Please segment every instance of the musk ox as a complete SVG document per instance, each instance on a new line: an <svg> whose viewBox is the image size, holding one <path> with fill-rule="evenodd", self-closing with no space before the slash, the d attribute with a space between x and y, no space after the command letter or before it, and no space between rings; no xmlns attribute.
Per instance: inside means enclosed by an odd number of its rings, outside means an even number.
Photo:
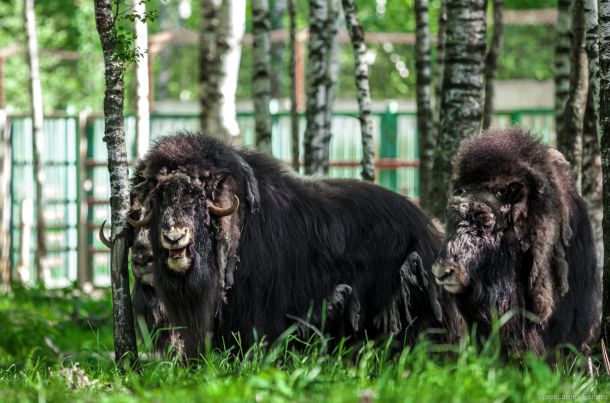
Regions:
<svg viewBox="0 0 610 403"><path fill-rule="evenodd" d="M300 178L266 155L234 148L206 135L179 134L162 138L142 160L142 177L134 183L133 192L142 195L141 205L132 209L130 221L136 227L148 226L154 259L154 285L156 294L167 311L169 322L177 328L184 353L189 357L197 356L207 341L218 347L237 344L247 348L259 336L274 340L292 324L324 318L331 322L324 330L334 337L349 336L352 340L392 333L401 341L414 342L419 334L430 328L444 328L443 340L453 341L456 335L456 313L453 303L443 296L430 271L440 245L440 238L426 216L406 198L375 185L353 180L317 180ZM322 311L327 302L330 309Z"/></svg>
<svg viewBox="0 0 610 403"><path fill-rule="evenodd" d="M437 283L454 296L461 313L468 324L476 324L480 336L485 337L491 331L492 313L504 314L511 309L515 314L499 333L504 352L530 351L539 354L562 343L571 343L583 352L587 352L587 342L596 334L600 319L600 276L596 269L596 258L591 228L584 202L577 193L571 180L569 166L561 153L542 144L521 128L488 130L483 136L476 136L463 142L455 159L451 187L452 195L448 203L446 235L433 270Z"/></svg>

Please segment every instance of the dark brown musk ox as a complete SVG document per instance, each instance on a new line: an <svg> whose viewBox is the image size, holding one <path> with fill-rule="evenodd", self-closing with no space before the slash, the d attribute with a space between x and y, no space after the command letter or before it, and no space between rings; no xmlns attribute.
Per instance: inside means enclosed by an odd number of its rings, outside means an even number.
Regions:
<svg viewBox="0 0 610 403"><path fill-rule="evenodd" d="M431 267L440 245L440 238L423 212L404 197L375 185L355 180L303 179L264 154L235 148L209 136L197 134L178 134L160 139L142 160L142 177L131 190L145 196L142 206L134 206L130 215L133 227L149 227L154 259L154 284L156 295L167 311L169 322L177 328L184 353L189 357L197 357L208 341L215 347L238 346L245 349L261 337L272 341L292 325L313 321L322 326L323 307L329 301L331 323L323 330L333 338L348 336L354 341L393 333L400 342L413 343L426 329L444 329L443 341L455 341L458 316L453 303L443 296L433 279Z"/></svg>
<svg viewBox="0 0 610 403"><path fill-rule="evenodd" d="M522 129L490 129L483 135L470 138L462 143L454 162L445 238L433 270L437 283L454 296L461 313L469 325L476 324L479 335L484 338L491 332L493 312L503 315L511 310L515 314L500 331L501 344L505 352L529 351L539 354L563 343L570 343L584 353L588 350L587 344L597 333L600 320L601 279L596 267L596 255L585 204L574 188L568 164L561 153L544 145Z"/></svg>

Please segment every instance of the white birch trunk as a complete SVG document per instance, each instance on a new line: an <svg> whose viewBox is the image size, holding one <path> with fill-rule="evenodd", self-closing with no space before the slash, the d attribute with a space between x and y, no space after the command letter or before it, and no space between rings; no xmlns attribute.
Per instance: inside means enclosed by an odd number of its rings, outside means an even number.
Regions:
<svg viewBox="0 0 610 403"><path fill-rule="evenodd" d="M438 135L435 152L430 198L430 212L444 222L449 181L452 168L452 160L457 151L461 140L480 131L483 108L484 88L483 72L486 47L486 0L448 0L447 5L447 26L445 46L445 65L441 106L441 130Z"/></svg>
<svg viewBox="0 0 610 403"><path fill-rule="evenodd" d="M44 196L43 192L44 174L42 166L42 151L44 148L44 141L43 124L44 120L43 103L38 54L38 46L36 28L36 19L34 5L34 0L24 0L24 20L26 29L27 51L27 59L29 68L30 78L29 82L30 87L32 118L33 136L33 168L35 188L36 234L37 251L35 255L36 277L36 281L43 282L45 269L44 265L46 253L45 224L44 213Z"/></svg>
<svg viewBox="0 0 610 403"><path fill-rule="evenodd" d="M598 260L598 266L602 268L603 254L603 243L602 220L603 213L602 198L602 183L601 160L599 145L600 132L601 132L599 116L599 88L600 84L599 67L598 15L597 0L584 0L585 46L588 59L589 88L585 113L583 133L582 190L584 198L587 202L589 215L592 225Z"/></svg>
<svg viewBox="0 0 610 403"><path fill-rule="evenodd" d="M236 93L241 53L241 43L245 29L245 0L203 0L200 7L202 17L200 39L200 91L202 127L205 132L218 137L236 140L240 133L236 118L235 93Z"/></svg>
<svg viewBox="0 0 610 403"><path fill-rule="evenodd" d="M429 5L428 0L414 0L414 7L416 26L416 41L415 48L416 70L416 92L417 114L417 126L418 132L420 165L419 172L419 183L420 205L427 206L429 193L429 178L432 170L434 149L434 120L431 102L431 49L429 27L428 9Z"/></svg>
<svg viewBox="0 0 610 403"><path fill-rule="evenodd" d="M126 219L130 206L129 185L124 123L124 65L118 58L116 52L114 24L115 20L112 9L114 2L110 0L94 0L96 25L103 51L105 71L104 120L104 140L107 144L111 194L110 200L111 206L111 282L113 305L115 359L120 369L137 362L137 350L135 334L135 326L129 286L128 261L129 246L128 241L129 229Z"/></svg>
<svg viewBox="0 0 610 403"><path fill-rule="evenodd" d="M272 120L269 105L271 97L271 48L269 34L270 28L269 7L268 0L252 0L253 65L252 86L252 95L253 99L256 139L256 144L258 149L270 155L272 154L272 140L271 136L272 126Z"/></svg>
<svg viewBox="0 0 610 403"><path fill-rule="evenodd" d="M572 46L570 52L570 92L565 107L562 120L563 128L557 132L557 147L564 155L570 164L576 189L580 194L582 182L583 124L588 88L587 56L585 50L584 5L582 0L573 0L571 9L572 15Z"/></svg>
<svg viewBox="0 0 610 403"><path fill-rule="evenodd" d="M291 140L292 162L293 171L300 172L300 154L299 131L299 123L297 94L296 75L296 53L297 49L296 34L296 0L288 0L288 4L290 25L290 61L289 66L290 88L290 96L291 104L290 110L291 118Z"/></svg>
<svg viewBox="0 0 610 403"><path fill-rule="evenodd" d="M363 150L361 178L365 180L374 181L375 177L374 152L372 111L372 105L369 82L369 68L366 58L365 34L358 19L356 7L353 0L342 0L347 27L354 51L355 65L355 80L357 91L359 110L360 114L361 138Z"/></svg>
<svg viewBox="0 0 610 403"><path fill-rule="evenodd" d="M0 212L0 284L6 288L10 285L11 277L10 254L10 233L11 211L11 192L10 188L11 182L11 167L12 161L10 128L6 111L0 108Z"/></svg>
<svg viewBox="0 0 610 403"><path fill-rule="evenodd" d="M570 65L571 31L572 17L570 12L572 0L558 0L558 17L556 25L555 46L555 111L556 133L563 132L563 115L570 91Z"/></svg>
<svg viewBox="0 0 610 403"><path fill-rule="evenodd" d="M602 337L610 341L610 0L599 0L599 27L600 95L600 108L601 140L600 145L603 176L603 228L604 250L603 294Z"/></svg>
<svg viewBox="0 0 610 403"><path fill-rule="evenodd" d="M434 93L434 104L433 109L435 125L435 131L433 141L434 143L440 130L440 116L442 92L444 65L445 54L444 50L446 35L446 27L447 21L446 4L447 0L441 0L439 14L437 38L436 53L436 57L433 75Z"/></svg>
<svg viewBox="0 0 610 403"><path fill-rule="evenodd" d="M137 95L136 122L136 141L137 157L142 158L148 149L150 134L149 82L148 37L148 30L147 23L137 19L135 21L135 28L136 38L135 45L138 51L142 55L137 59L136 66L136 91ZM141 16L146 14L146 4L140 0L134 0L134 13Z"/></svg>
<svg viewBox="0 0 610 403"><path fill-rule="evenodd" d="M494 92L494 83L497 67L499 55L503 39L503 20L504 0L493 0L493 30L492 41L485 60L485 95L483 119L483 128L484 130L490 127L494 108L493 104Z"/></svg>
<svg viewBox="0 0 610 403"><path fill-rule="evenodd" d="M307 124L304 137L304 149L305 171L306 175L327 176L329 167L330 121L331 123L332 104L334 100L337 68L335 36L338 28L338 7L335 0L309 0L309 11L310 33L308 47L307 86Z"/></svg>

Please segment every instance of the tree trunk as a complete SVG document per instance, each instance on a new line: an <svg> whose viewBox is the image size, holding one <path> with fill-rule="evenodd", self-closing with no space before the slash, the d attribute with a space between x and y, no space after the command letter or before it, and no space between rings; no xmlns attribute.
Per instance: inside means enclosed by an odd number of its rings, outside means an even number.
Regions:
<svg viewBox="0 0 610 403"><path fill-rule="evenodd" d="M599 145L600 132L599 109L599 52L598 29L598 15L597 0L585 0L584 8L585 28L585 45L588 58L589 84L587 103L585 113L583 133L582 189L583 196L587 202L589 215L592 224L598 259L598 264L601 270L603 258L603 244L602 221L603 212L602 199L602 183L601 160Z"/></svg>
<svg viewBox="0 0 610 403"><path fill-rule="evenodd" d="M429 180L432 169L434 153L434 120L431 102L431 47L430 43L428 10L429 6L428 0L415 0L414 5L416 28L415 59L416 59L416 92L417 114L417 125L419 145L419 157L420 161L419 176L419 186L420 206L428 206L429 186Z"/></svg>
<svg viewBox="0 0 610 403"><path fill-rule="evenodd" d="M124 65L119 59L116 50L116 43L114 27L115 18L112 11L113 0L94 0L96 24L103 51L105 70L104 121L105 125L104 138L108 151L108 167L110 176L111 198L111 277L114 323L115 358L119 369L124 369L126 365L132 365L137 362L137 351L133 313L129 287L128 260L128 238L129 230L126 219L130 206L128 173L123 112L124 102L124 81L123 77Z"/></svg>
<svg viewBox="0 0 610 403"><path fill-rule="evenodd" d="M333 67L333 50L334 34L337 30L337 20L336 15L338 8L333 0L310 0L309 7L310 34L308 48L307 89L307 105L306 109L307 123L304 138L304 148L305 174L323 176L328 175L329 163L330 125L330 115L334 98L334 90L333 85L336 80L336 63Z"/></svg>
<svg viewBox="0 0 610 403"><path fill-rule="evenodd" d="M290 84L290 103L291 107L290 111L291 117L291 135L292 157L292 167L296 172L300 172L300 155L299 128L298 103L297 99L296 73L296 0L288 0L289 15L290 23L290 66L289 70Z"/></svg>
<svg viewBox="0 0 610 403"><path fill-rule="evenodd" d="M284 86L284 63L285 45L284 41L276 41L271 43L271 98L281 98L285 97ZM279 30L283 28L283 19L287 6L287 0L271 0L271 7L272 10L270 18L271 30Z"/></svg>
<svg viewBox="0 0 610 403"><path fill-rule="evenodd" d="M606 341L610 340L610 0L599 0L599 31L600 75L600 104L601 142L600 146L601 154L603 177L603 228L604 250L603 301L602 334Z"/></svg>
<svg viewBox="0 0 610 403"><path fill-rule="evenodd" d="M245 28L245 0L203 0L200 5L202 18L199 42L200 52L200 96L202 129L207 133L220 138L231 139L237 137L240 133L236 118L235 96L237 85L241 52L241 42Z"/></svg>
<svg viewBox="0 0 610 403"><path fill-rule="evenodd" d="M326 91L325 114L325 129L328 142L326 146L327 152L329 156L330 142L332 135L332 113L337 91L339 67L339 58L340 50L337 38L340 22L341 0L328 0L328 16L326 24L325 35L326 46L330 50L327 54L326 73ZM328 175L327 171L324 175Z"/></svg>
<svg viewBox="0 0 610 403"><path fill-rule="evenodd" d="M572 44L571 24L572 20L571 11L571 6L572 0L558 0L558 17L556 25L555 50L555 111L556 133L564 132L563 124L564 125L563 117L565 108L570 92L570 51Z"/></svg>
<svg viewBox="0 0 610 403"><path fill-rule="evenodd" d="M342 3L347 27L353 47L355 62L355 77L360 115L359 116L361 128L361 138L363 150L362 165L362 179L370 181L374 181L375 174L374 157L373 125L372 116L372 103L370 94L368 65L366 61L366 48L364 35L365 35L358 19L356 7L353 0L343 0Z"/></svg>
<svg viewBox="0 0 610 403"><path fill-rule="evenodd" d="M476 134L480 131L484 98L483 72L486 47L486 0L455 0L447 2L447 28L445 46L445 65L441 106L441 128L436 143L430 195L430 212L444 222L449 181L452 168L452 158L456 153L463 138Z"/></svg>
<svg viewBox="0 0 610 403"><path fill-rule="evenodd" d="M268 0L252 0L252 6L253 64L252 89L256 138L256 145L259 150L271 155L272 151L272 139L271 135L272 125L272 120L269 105L271 97L271 66L269 33L270 29L269 10Z"/></svg>
<svg viewBox="0 0 610 403"><path fill-rule="evenodd" d="M601 268L603 259L602 204L602 182L601 159L598 136L597 125L599 114L596 117L594 96L591 88L589 88L586 108L584 117L583 138L582 179L582 195L587 203L589 217L592 225L594 240L596 248L599 268Z"/></svg>
<svg viewBox="0 0 610 403"><path fill-rule="evenodd" d="M11 165L12 161L11 144L11 134L7 114L4 109L0 109L0 209L0 286L8 287L11 281L11 277L10 234L11 210Z"/></svg>
<svg viewBox="0 0 610 403"><path fill-rule="evenodd" d="M40 282L44 281L45 264L46 249L43 184L45 180L42 165L42 151L44 148L44 141L43 124L44 118L42 92L40 80L40 76L38 56L38 46L36 28L36 19L34 5L34 0L24 0L24 20L26 29L27 51L27 60L29 68L30 78L30 88L33 135L33 168L35 188L36 236L37 247L35 258L36 274L37 272L36 281Z"/></svg>
<svg viewBox="0 0 610 403"><path fill-rule="evenodd" d="M136 141L137 157L142 158L148 149L150 134L150 116L149 93L149 73L148 69L149 65L148 52L148 30L147 23L140 20L142 19L135 19L135 30L136 36L135 45L140 55L137 60L136 65L136 91L137 97L136 120ZM134 0L134 13L143 17L146 13L146 4L140 0Z"/></svg>
<svg viewBox="0 0 610 403"><path fill-rule="evenodd" d="M497 68L498 60L503 38L503 20L504 0L493 0L493 32L492 41L485 60L485 68L484 72L485 78L485 95L483 119L483 129L490 128L494 109L493 103L494 91L494 81Z"/></svg>
<svg viewBox="0 0 610 403"><path fill-rule="evenodd" d="M563 129L557 132L557 147L570 163L576 188L579 193L581 192L582 176L582 155L583 133L583 122L587 96L588 86L587 56L585 51L584 6L583 0L574 0L572 4L572 47L570 53L570 91L563 115Z"/></svg>
<svg viewBox="0 0 610 403"><path fill-rule="evenodd" d="M447 24L446 1L448 0L441 0L439 12L439 16L437 38L436 53L433 82L434 86L434 105L433 109L435 126L433 142L433 147L434 145L439 131L440 133L440 116L442 92L443 76L445 56L446 24Z"/></svg>

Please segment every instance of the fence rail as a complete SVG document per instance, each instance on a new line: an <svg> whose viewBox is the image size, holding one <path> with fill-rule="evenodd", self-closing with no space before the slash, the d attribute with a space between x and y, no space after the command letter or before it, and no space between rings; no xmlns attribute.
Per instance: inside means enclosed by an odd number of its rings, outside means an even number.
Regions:
<svg viewBox="0 0 610 403"><path fill-rule="evenodd" d="M76 117L53 115L46 118L44 123L45 145L43 152L44 188L44 212L33 212L33 224L37 214L45 214L48 249L47 271L43 280L48 287L66 286L77 280L81 283L90 282L98 286L109 285L109 254L96 235L102 222L110 217L109 204L110 190L107 166L107 151L103 139L104 119L98 115ZM373 114L377 183L416 200L419 194L419 157L415 112L393 112L389 110ZM33 202L34 192L32 165L32 130L30 117L9 116L12 136L11 195L11 228L10 235L11 267L16 271L21 253L21 243L25 236L31 245L29 262L33 262L36 249L35 225L26 225L27 232L22 235L24 199ZM360 140L360 124L355 113L335 113L333 117L329 177L359 178L361 169L362 147ZM548 143L554 143L553 110L516 110L496 113L493 125L500 126L520 125L530 129ZM199 117L192 115L165 115L153 114L151 118L151 142L165 135L181 131L195 131L199 129ZM272 137L272 151L274 156L288 163L291 159L290 115L286 113L273 114ZM246 147L252 147L255 142L254 119L251 113L238 113L238 120L241 130L241 142ZM128 157L132 170L135 154L135 117L127 116L125 121ZM301 145L306 121L302 116L299 123ZM31 267L25 276L34 279L35 271Z"/></svg>

